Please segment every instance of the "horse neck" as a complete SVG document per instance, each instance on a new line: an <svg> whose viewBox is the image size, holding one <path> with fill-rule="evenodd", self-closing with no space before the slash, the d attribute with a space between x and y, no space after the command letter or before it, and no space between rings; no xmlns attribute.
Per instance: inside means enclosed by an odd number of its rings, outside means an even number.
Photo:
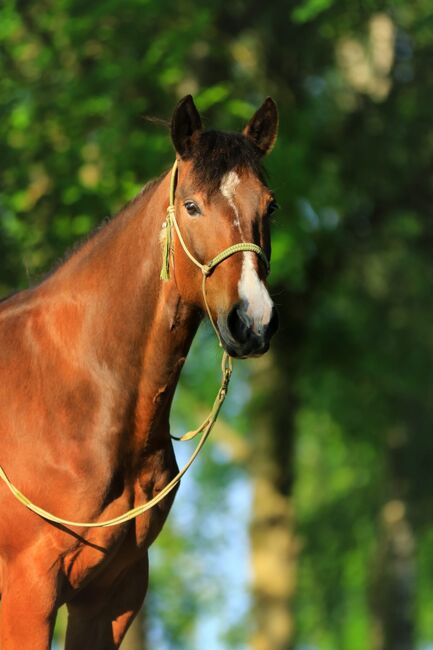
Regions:
<svg viewBox="0 0 433 650"><path fill-rule="evenodd" d="M168 203L170 177L166 176L158 183L138 197L117 217L92 238L45 283L45 292L70 305L71 299L75 307L71 310L81 321L79 337L83 355L104 372L109 371L111 382L124 394L136 395L138 402L147 400L156 406L162 401L169 407L180 370L199 323L198 311L182 301L174 281L164 282L160 280L161 256L160 234Z"/></svg>

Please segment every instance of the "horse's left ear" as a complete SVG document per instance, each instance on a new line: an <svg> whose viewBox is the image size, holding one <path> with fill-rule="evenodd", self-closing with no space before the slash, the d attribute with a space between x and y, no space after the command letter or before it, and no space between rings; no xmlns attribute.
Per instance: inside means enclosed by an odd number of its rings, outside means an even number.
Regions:
<svg viewBox="0 0 433 650"><path fill-rule="evenodd" d="M187 158L191 156L194 142L201 130L202 125L200 116L197 110L191 95L187 95L178 103L173 114L171 125L171 134L173 143L178 154L183 158Z"/></svg>
<svg viewBox="0 0 433 650"><path fill-rule="evenodd" d="M250 120L243 130L243 134L253 142L259 150L262 156L270 152L277 138L278 126L278 112L276 104L271 97L268 97Z"/></svg>

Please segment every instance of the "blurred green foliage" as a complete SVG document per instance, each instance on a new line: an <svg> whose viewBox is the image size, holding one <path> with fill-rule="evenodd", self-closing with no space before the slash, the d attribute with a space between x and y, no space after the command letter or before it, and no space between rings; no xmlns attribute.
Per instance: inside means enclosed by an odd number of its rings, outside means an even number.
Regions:
<svg viewBox="0 0 433 650"><path fill-rule="evenodd" d="M296 437L294 465L294 495L300 552L295 613L298 647L351 649L373 647L374 596L384 524L390 512L400 512L414 538L416 597L411 599L418 643L433 643L433 514L432 361L433 218L431 98L433 91L433 16L429 0L355 3L335 0L275 1L271 3L179 0L112 0L91 4L76 0L3 0L0 10L0 289L2 294L34 282L79 239L131 198L147 179L160 173L172 160L172 148L165 127L145 120L145 115L168 119L177 98L192 91L208 125L239 130L267 94L274 96L280 107L282 133L267 165L281 208L274 225L272 283L283 321L272 362L280 367L296 397L294 414L286 403L268 402L263 408L281 411L281 418L294 419ZM196 494L185 522L174 514L155 551L149 607L152 633L161 648L200 648L197 628L206 617L215 616L231 588L226 572L203 573L230 540L224 533L234 513L226 503L239 481L248 484L245 464L215 446L196 469L187 495ZM175 412L175 426L189 426L212 397L212 380L218 363L211 336L204 331L186 369ZM225 414L236 421L235 437L246 438L255 421L248 417L249 369L238 367L238 383ZM220 622L220 647L245 648L250 626L246 612L236 624ZM205 546L205 561L197 559Z"/></svg>

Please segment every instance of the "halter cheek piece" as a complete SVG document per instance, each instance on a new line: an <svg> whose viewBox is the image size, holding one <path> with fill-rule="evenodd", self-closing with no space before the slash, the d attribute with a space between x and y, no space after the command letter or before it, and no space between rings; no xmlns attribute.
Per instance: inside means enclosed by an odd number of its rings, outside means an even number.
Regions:
<svg viewBox="0 0 433 650"><path fill-rule="evenodd" d="M199 453L210 433L214 425L226 396L232 372L232 359L224 350L222 360L222 377L221 384L212 408L208 416L196 430L189 432L178 438L171 436L177 440L190 440L198 434L202 434L198 443L189 460L173 479L153 498L149 501L128 511L122 515L102 522L77 522L61 518L39 507L18 490L14 484L9 480L3 468L0 465L0 477L6 484L16 499L36 514L48 521L72 527L85 528L109 527L125 523L137 517L155 506L176 487ZM199 262L188 249L184 241L177 222L175 212L174 199L177 177L177 160L173 166L171 175L169 205L164 229L165 233L163 249L163 264L161 272L161 279L169 280L169 266L172 244L172 233L173 225L183 249L191 261L201 269L203 275L202 286L203 297L207 312L220 344L222 345L219 333L213 320L206 296L206 280L216 267L226 259L235 253L248 251L256 253L264 263L267 273L269 269L269 263L263 250L254 243L241 243L235 244L225 249L206 264Z"/></svg>

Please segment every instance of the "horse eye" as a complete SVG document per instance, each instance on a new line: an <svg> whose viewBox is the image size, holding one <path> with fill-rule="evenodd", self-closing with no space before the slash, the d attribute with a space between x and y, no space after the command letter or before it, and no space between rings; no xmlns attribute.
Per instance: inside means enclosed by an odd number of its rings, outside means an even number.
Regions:
<svg viewBox="0 0 433 650"><path fill-rule="evenodd" d="M197 216L197 215L201 214L199 207L197 206L195 202L189 200L184 203L185 208L190 216Z"/></svg>
<svg viewBox="0 0 433 650"><path fill-rule="evenodd" d="M279 206L275 200L272 200L269 204L267 210L267 215L269 216L277 210L279 209Z"/></svg>

